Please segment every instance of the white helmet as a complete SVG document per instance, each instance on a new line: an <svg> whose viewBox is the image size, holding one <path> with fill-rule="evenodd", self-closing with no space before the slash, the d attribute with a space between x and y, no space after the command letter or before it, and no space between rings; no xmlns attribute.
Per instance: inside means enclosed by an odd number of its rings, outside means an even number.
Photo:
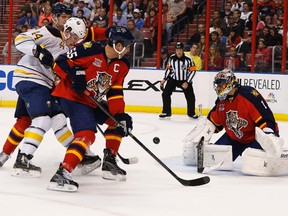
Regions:
<svg viewBox="0 0 288 216"><path fill-rule="evenodd" d="M79 37L79 40L81 40L85 37L86 33L86 25L83 19L78 18L74 17L72 17L68 19L64 25L64 36L65 36L65 32L66 30L70 30L70 34L69 37L65 37L66 40L67 39L72 35L75 34Z"/></svg>

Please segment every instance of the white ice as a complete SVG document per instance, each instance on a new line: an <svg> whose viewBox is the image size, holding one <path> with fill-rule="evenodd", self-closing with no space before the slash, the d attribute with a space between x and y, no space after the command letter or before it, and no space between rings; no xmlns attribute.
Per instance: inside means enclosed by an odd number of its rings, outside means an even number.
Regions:
<svg viewBox="0 0 288 216"><path fill-rule="evenodd" d="M16 155L16 151L0 171L0 215L18 215L31 216L47 215L51 216L58 215L72 216L76 215L97 216L191 216L274 216L287 216L288 177L258 177L243 175L241 171L241 157L235 161L233 171L214 171L209 174L211 182L206 185L195 187L183 186L176 180L131 138L125 138L119 152L125 157L139 157L139 164L126 165L119 161L119 166L127 170L127 182L121 182L102 180L100 168L86 176L81 176L77 169L72 178L80 184L79 190L75 193L53 192L46 189L47 185L63 158L65 149L58 144L51 130L46 135L33 160L34 164L42 167L42 174L40 178L19 178L11 176L12 168ZM190 120L184 115L173 115L171 120L159 120L157 114L137 113L130 113L134 120L134 127L133 134L174 172L180 177L186 179L192 179L204 176L197 173L195 167L188 167L183 165L181 156L182 150L182 140L198 121ZM1 149L10 130L15 121L13 117L14 109L6 108L1 108L0 127L0 145ZM91 149L102 157L103 153L104 141L102 135L97 133L97 139ZM279 122L280 134L288 142L288 122ZM151 140L156 136L160 138L160 142L157 146ZM212 141L217 139L216 135Z"/></svg>

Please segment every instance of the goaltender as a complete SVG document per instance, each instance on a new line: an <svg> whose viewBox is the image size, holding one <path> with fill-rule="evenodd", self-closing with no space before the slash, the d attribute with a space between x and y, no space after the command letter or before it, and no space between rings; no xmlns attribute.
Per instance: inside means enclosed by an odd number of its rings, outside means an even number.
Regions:
<svg viewBox="0 0 288 216"><path fill-rule="evenodd" d="M213 84L218 97L215 105L209 113L207 117L201 119L196 126L187 136L185 140L183 156L185 165L195 165L197 160L196 151L196 146L202 137L204 137L204 166L218 166L222 169L228 170L232 168L232 161L235 161L238 156L242 155L244 159L242 169L243 173L266 176L288 174L288 160L283 153L282 147L284 143L283 139L279 137L279 133L278 126L272 112L267 103L260 93L253 87L239 85L233 72L228 69L224 69L215 76ZM225 132L215 143L215 145L208 145L213 134L222 130L224 128Z"/></svg>

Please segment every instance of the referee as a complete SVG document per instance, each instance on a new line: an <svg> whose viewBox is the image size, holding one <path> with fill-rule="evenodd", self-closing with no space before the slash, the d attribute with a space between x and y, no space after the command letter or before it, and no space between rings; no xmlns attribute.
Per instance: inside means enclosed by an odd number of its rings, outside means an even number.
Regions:
<svg viewBox="0 0 288 216"><path fill-rule="evenodd" d="M169 59L166 67L164 79L160 83L160 87L163 91L162 95L163 105L162 114L158 115L160 119L169 119L171 116L171 96L176 87L178 87L182 89L184 93L187 103L187 115L191 118L196 119L199 117L195 113L195 98L194 91L192 85L192 80L196 72L196 67L190 57L186 56L184 53L184 46L182 42L177 42L175 46L175 54L171 55ZM165 87L163 86L167 80Z"/></svg>

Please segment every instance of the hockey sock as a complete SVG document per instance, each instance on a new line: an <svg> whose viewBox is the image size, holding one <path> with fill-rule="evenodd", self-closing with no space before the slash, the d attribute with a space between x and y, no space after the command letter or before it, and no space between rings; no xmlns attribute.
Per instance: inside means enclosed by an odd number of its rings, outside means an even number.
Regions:
<svg viewBox="0 0 288 216"><path fill-rule="evenodd" d="M116 156L117 153L120 146L122 140L122 136L119 135L115 133L112 133L116 130L110 130L109 128L105 131L106 147L106 148L111 149L113 155Z"/></svg>
<svg viewBox="0 0 288 216"><path fill-rule="evenodd" d="M12 154L22 140L24 136L24 131L28 128L31 123L31 120L29 116L23 116L25 117L21 117L17 118L16 122L12 128L3 147L3 152L4 152L8 155Z"/></svg>
<svg viewBox="0 0 288 216"><path fill-rule="evenodd" d="M70 143L71 143L73 139L73 135L67 125L67 121L65 115L62 113L60 113L52 117L52 128L54 131L55 136L60 143L65 147L68 147Z"/></svg>
<svg viewBox="0 0 288 216"><path fill-rule="evenodd" d="M72 172L75 168L82 160L88 148L95 140L95 136L94 131L86 130L74 134L74 139L67 149L66 153L64 158L62 167L69 171L70 172Z"/></svg>

